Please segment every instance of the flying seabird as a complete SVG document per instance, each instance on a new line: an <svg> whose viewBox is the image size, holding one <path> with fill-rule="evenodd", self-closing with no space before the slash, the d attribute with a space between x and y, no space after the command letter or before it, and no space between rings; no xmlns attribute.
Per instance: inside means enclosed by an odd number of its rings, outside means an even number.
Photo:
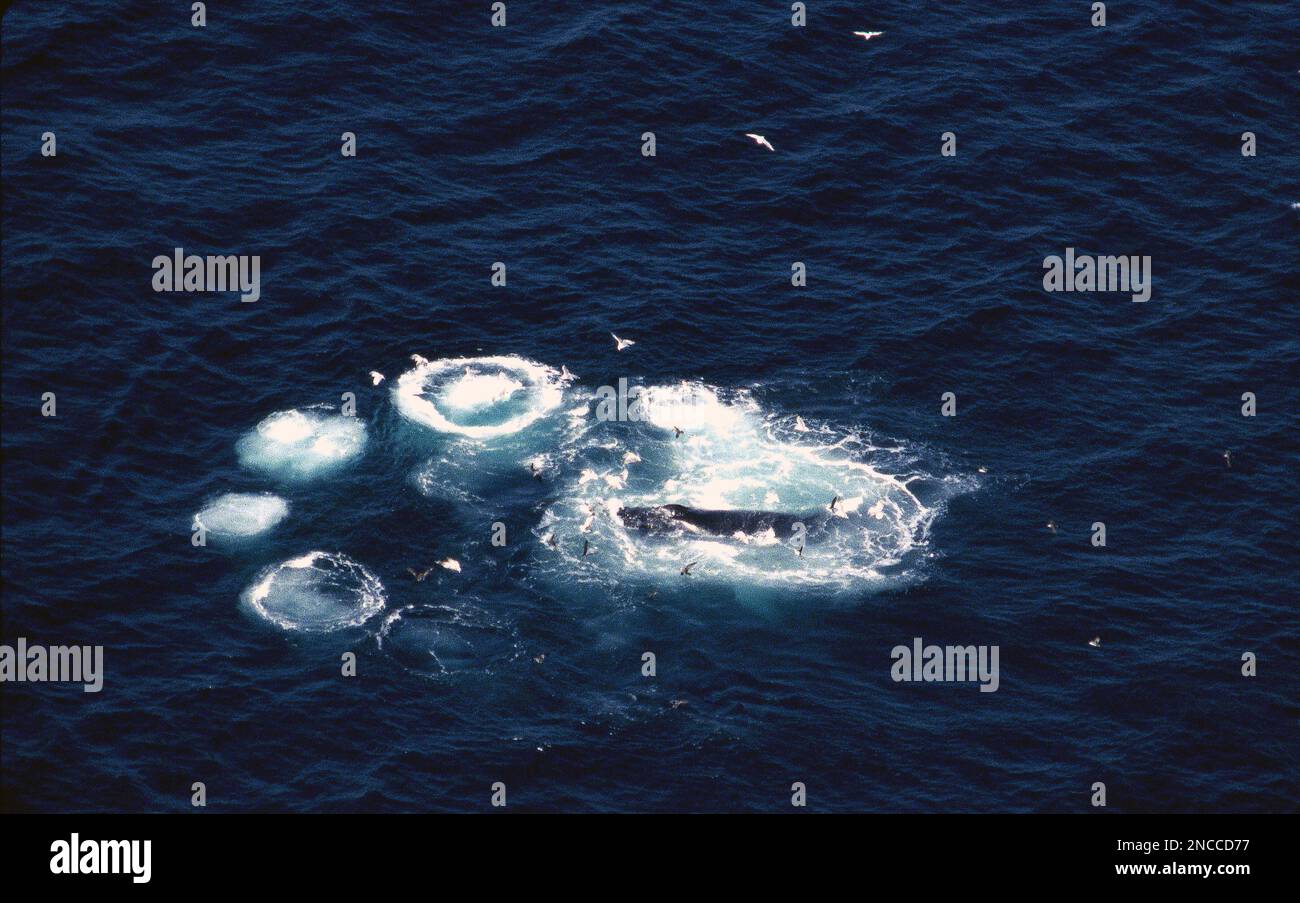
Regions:
<svg viewBox="0 0 1300 903"><path fill-rule="evenodd" d="M582 557L586 557L589 553L589 540L584 539L584 541Z"/></svg>
<svg viewBox="0 0 1300 903"><path fill-rule="evenodd" d="M544 539L544 543L554 548L558 548L558 537L553 531L548 538Z"/></svg>
<svg viewBox="0 0 1300 903"><path fill-rule="evenodd" d="M530 472L534 478L540 481L542 478L542 474L535 462L530 461L529 464Z"/></svg>
<svg viewBox="0 0 1300 903"><path fill-rule="evenodd" d="M757 144L771 151L775 151L773 147L770 143L764 136L752 133L746 133L746 137L750 138Z"/></svg>
<svg viewBox="0 0 1300 903"><path fill-rule="evenodd" d="M565 380L571 380L578 378L568 370L567 366L562 365L561 374L561 378Z"/></svg>
<svg viewBox="0 0 1300 903"><path fill-rule="evenodd" d="M1056 534L1057 532L1057 528L1054 522L1049 520L1045 526L1051 533Z"/></svg>
<svg viewBox="0 0 1300 903"><path fill-rule="evenodd" d="M1230 469L1232 465L1231 458L1231 454L1230 450L1225 450L1222 456Z"/></svg>
<svg viewBox="0 0 1300 903"><path fill-rule="evenodd" d="M616 343L616 350L621 351L635 344L635 341L621 338L611 332L610 334Z"/></svg>
<svg viewBox="0 0 1300 903"><path fill-rule="evenodd" d="M456 559L448 557L438 562L439 565L446 569L457 572L461 572L461 565Z"/></svg>
<svg viewBox="0 0 1300 903"><path fill-rule="evenodd" d="M802 558L804 549L805 548L801 545L797 547L796 546L796 550L798 557Z"/></svg>
<svg viewBox="0 0 1300 903"><path fill-rule="evenodd" d="M545 653L541 653L534 657L534 662L540 664L544 662L546 655Z"/></svg>
<svg viewBox="0 0 1300 903"><path fill-rule="evenodd" d="M700 561L695 561L688 564L680 570L681 575L689 576L692 568L697 565Z"/></svg>
<svg viewBox="0 0 1300 903"><path fill-rule="evenodd" d="M671 427L674 431L674 437L678 438L686 432L675 426Z"/></svg>
<svg viewBox="0 0 1300 903"><path fill-rule="evenodd" d="M368 373L372 381L372 385L376 386L383 382L385 378L383 374L376 370L373 370Z"/></svg>
<svg viewBox="0 0 1300 903"><path fill-rule="evenodd" d="M829 510L835 513L837 504L839 501L839 496L835 495L832 500L829 506Z"/></svg>
<svg viewBox="0 0 1300 903"><path fill-rule="evenodd" d="M406 569L417 582L423 582L432 571L434 567L430 567L418 572L411 568Z"/></svg>
<svg viewBox="0 0 1300 903"><path fill-rule="evenodd" d="M1100 636L1092 638L1094 639L1089 640L1088 645L1095 648L1099 648L1101 644Z"/></svg>
<svg viewBox="0 0 1300 903"><path fill-rule="evenodd" d="M883 31L862 32L864 31L855 31L853 34L861 37L868 41L877 36L883 35Z"/></svg>
<svg viewBox="0 0 1300 903"><path fill-rule="evenodd" d="M687 705L687 701L680 699L675 699L670 701L670 707L674 710L682 706Z"/></svg>

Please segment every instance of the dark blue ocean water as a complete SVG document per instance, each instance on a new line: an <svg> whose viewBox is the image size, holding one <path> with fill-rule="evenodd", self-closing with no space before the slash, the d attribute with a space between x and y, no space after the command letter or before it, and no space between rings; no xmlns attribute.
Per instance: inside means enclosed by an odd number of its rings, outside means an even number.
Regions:
<svg viewBox="0 0 1300 903"><path fill-rule="evenodd" d="M63 683L3 685L0 802L6 810L189 810L192 782L206 783L210 811L488 810L492 782L506 783L510 810L787 810L797 780L814 810L1089 812L1092 783L1106 783L1108 811L1295 811L1300 794L1297 429L1300 424L1300 179L1294 3L1113 2L1100 29L1085 2L809 3L807 28L791 27L789 3L508 3L508 26L491 28L489 3L210 2L206 29L191 27L187 3L17 3L3 18L3 642L104 645L105 686L97 695ZM391 391L415 352L430 360L508 356L575 373L560 405L510 435L478 439L404 418ZM715 507L807 506L828 487L857 504L850 531L801 560L782 547L613 535L602 514L592 556L578 550L582 500L626 496ZM385 610L357 628L311 633L270 624L240 598L274 565L314 550L343 553L382 582ZM273 412L339 403L354 392L365 449L330 471L297 481L241 463L236 443ZM619 380L717 401L680 440L661 424L605 423L564 413ZM153 292L151 260L173 251L261 255L262 297ZM1044 292L1042 259L1066 250L1152 257L1153 296ZM911 641L1000 647L1000 688L891 680L891 648ZM194 513L222 492L277 492L291 507L284 522L247 541L191 545ZM914 507L896 520L868 513L876 493ZM529 387L502 403L509 416L532 410ZM487 380L511 378L488 364L456 364ZM463 567L408 576L450 555ZM1258 677L1240 675L1242 653L1258 655ZM944 131L957 134L957 157L939 155ZM1242 156L1241 132L1257 134L1258 156ZM43 132L57 133L57 157L40 155ZM43 392L57 394L57 417L40 416ZM345 651L356 652L358 677L340 676ZM792 262L807 264L807 286L791 286ZM676 569L698 551L706 561L689 577ZM1242 393L1256 393L1258 416L1242 417ZM940 416L942 393L956 394L957 416ZM357 135L355 159L339 154L345 131ZM507 285L490 284L493 262L507 263ZM462 422L496 423L493 407ZM609 332L637 340L619 353Z"/></svg>

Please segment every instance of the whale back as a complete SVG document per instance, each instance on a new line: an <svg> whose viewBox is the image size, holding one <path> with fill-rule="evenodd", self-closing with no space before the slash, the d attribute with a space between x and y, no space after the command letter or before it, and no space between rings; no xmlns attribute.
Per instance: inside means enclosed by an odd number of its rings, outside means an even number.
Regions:
<svg viewBox="0 0 1300 903"><path fill-rule="evenodd" d="M806 529L812 530L826 519L822 513L802 514L760 510L738 509L703 509L677 504L656 506L632 506L620 508L618 515L625 525L647 532L667 532L696 531L721 536L729 536L738 533L753 535L772 531L779 539L794 535L796 523L803 523Z"/></svg>

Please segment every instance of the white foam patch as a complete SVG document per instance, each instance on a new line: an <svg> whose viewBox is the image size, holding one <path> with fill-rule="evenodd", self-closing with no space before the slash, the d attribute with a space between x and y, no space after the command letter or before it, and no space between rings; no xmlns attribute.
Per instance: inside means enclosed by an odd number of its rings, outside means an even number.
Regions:
<svg viewBox="0 0 1300 903"><path fill-rule="evenodd" d="M265 570L243 593L242 600L252 611L276 626L289 631L324 632L359 626L384 609L387 600L380 579L363 566L343 554L313 551Z"/></svg>
<svg viewBox="0 0 1300 903"><path fill-rule="evenodd" d="M452 409L475 410L504 402L525 388L524 383L505 374L500 372L488 374L471 373L455 381L443 396Z"/></svg>
<svg viewBox="0 0 1300 903"><path fill-rule="evenodd" d="M334 414L326 409L282 410L269 416L238 441L237 452L241 466L283 479L307 479L338 466L359 455L366 445L366 427L357 417Z"/></svg>
<svg viewBox="0 0 1300 903"><path fill-rule="evenodd" d="M278 496L268 493L229 493L216 498L197 513L193 520L213 536L245 537L257 535L273 528L289 514L289 507L286 501Z"/></svg>
<svg viewBox="0 0 1300 903"><path fill-rule="evenodd" d="M482 440L520 432L559 407L563 400L565 378L552 368L515 356L495 356L428 361L417 356L415 366L400 377L391 392L399 413L409 420L440 432Z"/></svg>

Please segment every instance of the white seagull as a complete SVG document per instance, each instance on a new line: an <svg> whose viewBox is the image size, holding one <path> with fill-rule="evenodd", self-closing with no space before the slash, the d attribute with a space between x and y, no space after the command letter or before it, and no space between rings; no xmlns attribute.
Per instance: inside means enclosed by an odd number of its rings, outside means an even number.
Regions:
<svg viewBox="0 0 1300 903"><path fill-rule="evenodd" d="M623 339L612 333L610 333L611 337L616 341L616 350L621 351L637 343L633 340Z"/></svg>
<svg viewBox="0 0 1300 903"><path fill-rule="evenodd" d="M368 373L372 381L372 385L376 386L384 381L385 377L381 372L372 370Z"/></svg>
<svg viewBox="0 0 1300 903"><path fill-rule="evenodd" d="M449 557L438 562L439 565L446 569L457 572L461 572L461 564L455 559Z"/></svg>
<svg viewBox="0 0 1300 903"><path fill-rule="evenodd" d="M872 31L870 32L856 31L852 33L856 36L859 36L868 41L877 36L883 35L883 31Z"/></svg>
<svg viewBox="0 0 1300 903"><path fill-rule="evenodd" d="M773 147L770 143L764 136L752 133L746 133L745 136L751 139L757 144L771 151L775 151Z"/></svg>

